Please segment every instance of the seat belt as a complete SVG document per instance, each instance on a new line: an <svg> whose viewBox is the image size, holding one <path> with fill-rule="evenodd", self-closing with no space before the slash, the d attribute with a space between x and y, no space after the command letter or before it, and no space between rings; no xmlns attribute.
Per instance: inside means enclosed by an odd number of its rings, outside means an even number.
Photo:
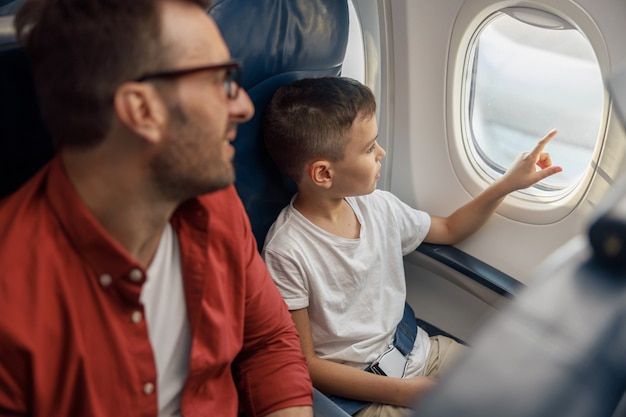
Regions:
<svg viewBox="0 0 626 417"><path fill-rule="evenodd" d="M414 345L418 330L417 320L413 311L409 304L405 302L403 317L396 329L394 337L393 344L406 358L412 350ZM328 396L332 401L349 414L353 415L372 402L356 400L335 396ZM371 365L364 369L366 372L372 372Z"/></svg>

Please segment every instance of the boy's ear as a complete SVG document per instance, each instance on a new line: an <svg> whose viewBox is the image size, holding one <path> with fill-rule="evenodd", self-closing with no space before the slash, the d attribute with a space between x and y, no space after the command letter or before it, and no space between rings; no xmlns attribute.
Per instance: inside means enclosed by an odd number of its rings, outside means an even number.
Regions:
<svg viewBox="0 0 626 417"><path fill-rule="evenodd" d="M328 188L332 185L332 181L333 177L331 168L329 162L325 160L317 160L310 164L309 169L309 176L314 184L324 188Z"/></svg>
<svg viewBox="0 0 626 417"><path fill-rule="evenodd" d="M117 115L123 124L131 131L152 143L157 143L161 138L166 127L167 117L167 112L165 104L156 90L149 84L143 83L129 82L121 85L117 90L114 96L114 108Z"/></svg>

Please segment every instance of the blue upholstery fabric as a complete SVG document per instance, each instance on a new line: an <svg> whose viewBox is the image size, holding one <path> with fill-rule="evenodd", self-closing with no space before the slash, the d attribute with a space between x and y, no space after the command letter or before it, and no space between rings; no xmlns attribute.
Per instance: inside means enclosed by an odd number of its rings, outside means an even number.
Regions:
<svg viewBox="0 0 626 417"><path fill-rule="evenodd" d="M260 124L264 109L274 93L279 87L295 80L309 77L340 76L347 45L349 26L349 14L347 0L217 0L209 11L220 28L233 57L242 61L243 65L242 85L246 90L255 106L255 115L250 121L240 126L234 145L236 149L235 162L237 177L235 185L247 211L260 249L263 244L266 233L282 208L286 206L295 191L295 186L288 178L281 174L267 153L260 130ZM339 417L348 415L320 392L315 389L314 410L316 417Z"/></svg>
<svg viewBox="0 0 626 417"><path fill-rule="evenodd" d="M14 15L24 2L26 0L0 0L0 16L7 16Z"/></svg>
<svg viewBox="0 0 626 417"><path fill-rule="evenodd" d="M279 172L266 151L260 132L260 123L263 110L277 88L292 81L307 77L335 76L340 75L347 44L349 25L349 12L346 0L216 0L209 11L221 30L233 57L243 62L243 76L242 85L251 97L256 109L254 118L240 127L234 145L236 149L235 164L237 174L236 187L250 217L253 231L261 249L266 233L281 209L287 205L295 190L294 184Z"/></svg>
<svg viewBox="0 0 626 417"><path fill-rule="evenodd" d="M22 48L18 48L15 43L0 45L0 89L1 93L0 106L0 198L14 191L29 178L55 154L52 140L45 127L39 112L34 86L26 54Z"/></svg>
<svg viewBox="0 0 626 417"><path fill-rule="evenodd" d="M343 410L327 397L320 392L316 389L314 389L314 417L348 417L351 415Z"/></svg>

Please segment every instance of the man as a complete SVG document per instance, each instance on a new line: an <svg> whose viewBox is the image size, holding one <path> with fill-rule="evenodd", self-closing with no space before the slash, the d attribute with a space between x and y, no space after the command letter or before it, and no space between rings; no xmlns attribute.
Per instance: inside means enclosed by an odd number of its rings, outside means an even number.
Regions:
<svg viewBox="0 0 626 417"><path fill-rule="evenodd" d="M29 52L44 119L58 146L58 155L18 191L0 202L0 415L57 416L236 416L241 405L247 416L311 416L312 388L293 322L257 251L244 209L234 190L233 146L237 125L253 116L253 104L237 83L240 72L213 21L204 11L207 5L201 0L47 0L27 2L16 17L17 33Z"/></svg>

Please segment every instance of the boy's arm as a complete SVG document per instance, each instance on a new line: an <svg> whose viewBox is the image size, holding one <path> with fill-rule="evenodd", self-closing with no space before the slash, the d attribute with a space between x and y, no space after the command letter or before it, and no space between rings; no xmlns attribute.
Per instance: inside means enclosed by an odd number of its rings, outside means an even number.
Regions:
<svg viewBox="0 0 626 417"><path fill-rule="evenodd" d="M435 384L434 380L423 376L405 379L394 378L378 375L341 364L319 358L315 353L307 308L290 311L299 334L302 351L307 360L313 385L325 394L366 401L411 407L417 399Z"/></svg>
<svg viewBox="0 0 626 417"><path fill-rule="evenodd" d="M551 132L538 142L537 146L529 153L522 154L508 171L470 202L461 207L448 217L441 217L431 216L431 227L424 242L440 244L455 244L465 239L482 227L500 204L509 193L517 190L527 188L547 177L562 171L561 167L553 165L549 154L542 151L548 142L556 135L556 129Z"/></svg>

